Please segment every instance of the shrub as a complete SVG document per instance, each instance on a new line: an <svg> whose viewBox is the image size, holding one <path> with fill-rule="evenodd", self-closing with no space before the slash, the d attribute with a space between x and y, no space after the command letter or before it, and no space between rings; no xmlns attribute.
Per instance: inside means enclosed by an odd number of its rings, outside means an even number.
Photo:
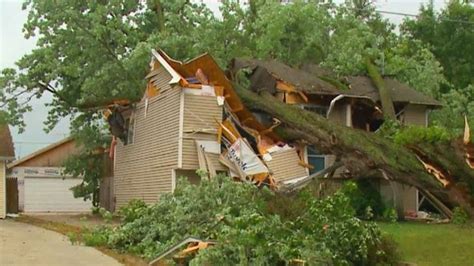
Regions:
<svg viewBox="0 0 474 266"><path fill-rule="evenodd" d="M107 227L98 227L98 228L91 230L86 230L82 235L82 239L85 245L88 246L95 246L93 247L100 246L107 246L108 242L108 237L111 232L111 229Z"/></svg>
<svg viewBox="0 0 474 266"><path fill-rule="evenodd" d="M397 211L393 208L388 208L384 210L383 217L382 217L384 221L390 222L393 223L397 221L398 220L398 216Z"/></svg>
<svg viewBox="0 0 474 266"><path fill-rule="evenodd" d="M68 231L67 236L69 240L73 245L79 242L79 235L77 233L73 232L69 232Z"/></svg>
<svg viewBox="0 0 474 266"><path fill-rule="evenodd" d="M116 229L102 230L98 235L105 235L109 246L119 250L138 254L149 259L153 258L174 244L189 236L214 240L218 243L210 248L201 251L190 261L191 265L285 265L296 259L302 259L309 265L319 264L354 265L374 265L391 260L389 247L385 244L379 229L374 223L362 221L354 217L354 210L348 197L341 192L321 200L311 196L306 192L282 200L282 195L276 195L266 188L258 188L252 184L232 182L228 177L218 176L209 180L203 179L199 185L192 185L184 179L180 179L174 193L161 196L160 201L149 207L141 203L134 202L126 206L124 213L134 215L124 215L123 224ZM295 206L302 209L293 212L281 211L276 208L280 204ZM90 242L103 243L102 236ZM279 216L283 212L287 216Z"/></svg>
<svg viewBox="0 0 474 266"><path fill-rule="evenodd" d="M404 145L408 144L425 143L434 143L442 141L446 141L450 139L451 136L445 128L435 126L429 127L411 126L403 128L397 132L394 136L394 142L400 144Z"/></svg>
<svg viewBox="0 0 474 266"><path fill-rule="evenodd" d="M146 203L142 200L136 199L132 199L127 205L120 208L119 213L123 222L128 223L132 222L137 219L144 215L148 209Z"/></svg>
<svg viewBox="0 0 474 266"><path fill-rule="evenodd" d="M373 181L367 180L359 180L356 182L351 181L345 183L341 191L350 199L351 205L355 211L356 215L361 218L371 220L369 219L375 218L382 217L385 210L385 207L381 197L380 193L374 185Z"/></svg>
<svg viewBox="0 0 474 266"><path fill-rule="evenodd" d="M113 217L113 214L105 209L105 208L100 207L98 210L98 214L103 218L101 219L105 219L103 220L108 223L112 221Z"/></svg>
<svg viewBox="0 0 474 266"><path fill-rule="evenodd" d="M455 224L462 225L467 223L469 219L469 215L468 214L463 208L459 207L455 207L453 211L453 213L452 222Z"/></svg>

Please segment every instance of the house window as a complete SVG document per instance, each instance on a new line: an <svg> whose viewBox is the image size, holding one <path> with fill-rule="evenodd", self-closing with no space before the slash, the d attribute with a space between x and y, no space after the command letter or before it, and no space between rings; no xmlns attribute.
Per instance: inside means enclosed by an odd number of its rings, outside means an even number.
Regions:
<svg viewBox="0 0 474 266"><path fill-rule="evenodd" d="M132 115L131 117L126 119L126 121L125 126L126 124L125 140L126 140L124 144L126 145L131 144L134 142L134 136L135 124L135 120Z"/></svg>
<svg viewBox="0 0 474 266"><path fill-rule="evenodd" d="M320 115L324 117L326 117L328 109L328 107L326 106L310 104L301 105L303 106L301 107L305 110L313 112Z"/></svg>
<svg viewBox="0 0 474 266"><path fill-rule="evenodd" d="M307 146L307 155L308 163L314 167L314 168L309 170L309 173L312 174L320 171L324 169L325 169L325 155L321 154L314 146Z"/></svg>

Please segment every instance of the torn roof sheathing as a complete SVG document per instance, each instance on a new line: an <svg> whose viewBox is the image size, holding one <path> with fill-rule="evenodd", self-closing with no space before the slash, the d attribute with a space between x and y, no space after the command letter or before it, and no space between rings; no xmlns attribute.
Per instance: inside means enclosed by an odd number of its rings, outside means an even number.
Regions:
<svg viewBox="0 0 474 266"><path fill-rule="evenodd" d="M157 51L168 63L175 70L183 77L189 77L194 76L196 72L200 69L206 74L209 80L212 85L224 86L224 93L226 104L230 107L231 111L235 114L243 125L254 129L260 132L266 129L263 125L259 123L252 113L245 107L234 90L231 82L227 78L225 74L214 59L207 53L201 55L184 63L170 58L166 53L161 50ZM274 139L280 139L274 133L270 132L266 135Z"/></svg>

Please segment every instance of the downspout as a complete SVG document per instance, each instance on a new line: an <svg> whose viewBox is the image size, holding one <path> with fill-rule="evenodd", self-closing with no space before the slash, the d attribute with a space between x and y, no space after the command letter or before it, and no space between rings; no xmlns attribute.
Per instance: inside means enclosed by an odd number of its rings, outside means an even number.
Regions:
<svg viewBox="0 0 474 266"><path fill-rule="evenodd" d="M345 95L341 94L337 96L332 100L331 100L329 108L326 115L326 118L329 118L329 116L336 102L341 99L345 97Z"/></svg>

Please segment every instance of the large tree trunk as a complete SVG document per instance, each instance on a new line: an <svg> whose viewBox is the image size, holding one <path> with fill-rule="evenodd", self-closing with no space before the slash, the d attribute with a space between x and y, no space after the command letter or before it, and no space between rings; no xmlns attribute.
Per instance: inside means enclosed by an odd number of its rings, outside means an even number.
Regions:
<svg viewBox="0 0 474 266"><path fill-rule="evenodd" d="M385 176L392 180L418 188L423 191L427 191L439 198L454 205L460 205L474 217L474 203L472 195L474 191L473 181L468 188L463 182L457 182L461 179L474 181L474 172L463 163L462 141L455 141L438 145L432 145L424 144L409 148L398 145L376 134L346 127L327 120L321 116L294 106L288 105L281 102L268 92L264 91L258 94L244 88L238 84L234 84L235 90L245 104L250 109L257 109L265 112L280 120L282 124L276 133L286 140L304 140L318 148L322 153L338 155L344 165L350 172L353 178L364 178L372 176ZM427 172L425 168L419 161L419 157L424 158L447 174L450 179L449 185L445 187L433 176Z"/></svg>
<svg viewBox="0 0 474 266"><path fill-rule="evenodd" d="M374 83L378 90L380 96L380 100L382 105L383 115L386 120L390 119L395 120L396 116L392 98L391 95L391 91L385 86L385 82L383 78L380 74L376 67L371 60L367 58L366 61L366 66L368 74Z"/></svg>

